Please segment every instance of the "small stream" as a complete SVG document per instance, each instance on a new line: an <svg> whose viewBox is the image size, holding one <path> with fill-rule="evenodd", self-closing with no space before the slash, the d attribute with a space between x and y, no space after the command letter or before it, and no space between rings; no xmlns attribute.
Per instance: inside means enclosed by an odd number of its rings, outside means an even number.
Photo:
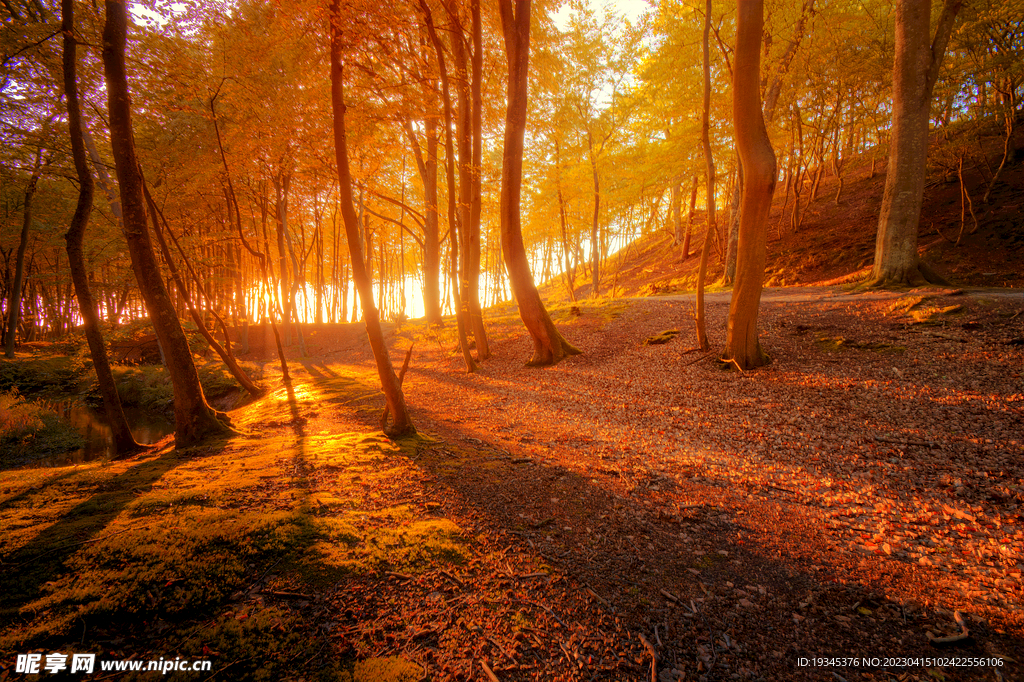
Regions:
<svg viewBox="0 0 1024 682"><path fill-rule="evenodd" d="M54 458L54 464L62 465L81 463L114 456L112 431L108 423L102 407L96 409L77 401L39 401L58 414L86 440L85 448L65 453ZM125 417L137 442L144 444L154 443L174 431L173 419L163 414L153 412L134 407L124 407Z"/></svg>

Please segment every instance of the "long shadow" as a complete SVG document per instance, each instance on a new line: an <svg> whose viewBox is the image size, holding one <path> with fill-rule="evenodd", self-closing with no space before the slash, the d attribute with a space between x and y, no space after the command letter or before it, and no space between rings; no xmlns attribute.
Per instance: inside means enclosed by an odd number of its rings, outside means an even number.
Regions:
<svg viewBox="0 0 1024 682"><path fill-rule="evenodd" d="M4 557L0 575L0 616L11 616L17 613L18 606L38 597L42 587L63 571L65 562L85 544L95 538L132 502L150 490L155 482L184 461L184 456L171 448L156 458L145 460L103 484L102 490L68 511L55 523L45 529L29 542L12 554Z"/></svg>
<svg viewBox="0 0 1024 682"><path fill-rule="evenodd" d="M851 656L876 655L867 649L879 642L900 642L893 656L935 656L924 632L948 619L939 614L902 608L906 596L879 594L872 578L879 570L900 573L901 567L851 570L849 563L833 563L821 553L823 529L802 528L786 539L748 522L739 506L730 504L731 491L720 487L661 478L623 494L594 480L595 476L535 458L529 462L508 456L477 438L472 450L449 443L416 458L415 463L436 478L454 516L475 534L484 529L498 536L499 547L511 543L516 554L536 556L570 579L544 593L556 618L574 619L581 628L593 627L601 611L611 611L631 632L659 642L660 669L675 667L699 673L692 679L725 680L749 670L755 679L822 680L823 671L800 667L799 657L832 656L839 650ZM1006 652L1022 645L1019 636L997 634L983 625L975 625L976 640L958 649L957 655L984 655L986 641L994 641ZM772 518L792 513L778 500L767 500L758 507ZM569 594L583 594L591 609L574 608ZM464 433L456 427L447 429L455 442ZM856 673L854 669L834 668L838 675ZM624 679L597 675L591 679Z"/></svg>
<svg viewBox="0 0 1024 682"><path fill-rule="evenodd" d="M52 485L75 474L76 470L72 467L67 467L64 472L51 477L37 486L29 486L23 491L0 501L0 512L12 507L31 496Z"/></svg>

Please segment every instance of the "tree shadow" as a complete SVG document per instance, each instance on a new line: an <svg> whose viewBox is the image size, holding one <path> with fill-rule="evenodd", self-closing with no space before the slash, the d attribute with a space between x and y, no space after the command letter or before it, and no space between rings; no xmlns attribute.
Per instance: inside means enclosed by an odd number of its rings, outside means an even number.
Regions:
<svg viewBox="0 0 1024 682"><path fill-rule="evenodd" d="M31 496L52 485L75 474L75 469L72 467L67 467L65 471L49 478L37 485L29 486L24 490L0 501L0 512L12 507Z"/></svg>
<svg viewBox="0 0 1024 682"><path fill-rule="evenodd" d="M155 458L144 460L101 485L99 491L63 514L57 522L47 527L26 544L4 559L0 575L0 614L14 615L19 605L37 598L43 586L64 571L66 561L83 545L98 539L99 534L132 502L151 490L154 484L168 472L181 464L188 455L168 447ZM9 506L13 500L4 502Z"/></svg>
<svg viewBox="0 0 1024 682"><path fill-rule="evenodd" d="M799 657L876 655L875 650L901 655L935 656L924 632L945 625L949 618L916 605L905 589L883 595L873 580L882 569L913 580L915 568L889 565L856 570L856 561L829 545L826 531L810 526L788 532L798 535L780 539L750 519L732 496L729 480L692 483L653 474L624 490L615 484L616 474L595 470L586 473L537 457L520 457L502 451L455 427L447 429L448 442L424 447L414 461L438 481L446 510L469 532L494 534L498 546L512 545L509 552L535 556L571 580L545 593L558 621L583 638L596 619L578 606L580 594L592 612L610 612L633 633L658 643L659 668L702 671L697 679L820 679L821 670L800 669ZM973 624L976 641L964 644L957 654L986 656L985 644L996 641L1008 653L1021 644L1019 637L996 634L984 624ZM768 498L753 508L773 518L793 512L792 507ZM946 605L948 595L927 595L932 606ZM576 610L564 599L575 593ZM460 439L474 443L469 448L455 443Z"/></svg>

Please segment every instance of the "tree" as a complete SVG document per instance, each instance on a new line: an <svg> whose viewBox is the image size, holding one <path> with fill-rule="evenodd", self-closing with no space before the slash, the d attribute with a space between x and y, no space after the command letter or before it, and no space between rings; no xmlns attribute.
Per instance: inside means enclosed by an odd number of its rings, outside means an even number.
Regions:
<svg viewBox="0 0 1024 682"><path fill-rule="evenodd" d="M79 182L79 195L75 211L65 236L69 265L85 333L104 406L107 422L111 428L115 453L119 458L143 448L133 437L122 408L107 355L96 305L89 285L87 269L83 254L83 242L93 203L94 183L88 164L82 128L77 82L77 44L74 25L74 0L62 0L63 72L72 155Z"/></svg>
<svg viewBox="0 0 1024 682"><path fill-rule="evenodd" d="M945 0L935 33L930 45L928 41L931 13L931 0L899 0L896 4L896 50L893 69L893 93L891 146L877 233L874 263L868 286L910 286L921 283L942 281L929 267L920 261L917 250L918 230L924 190L932 93L955 19L963 0Z"/></svg>
<svg viewBox="0 0 1024 682"><path fill-rule="evenodd" d="M767 252L768 218L776 180L776 159L765 127L759 86L761 41L763 32L763 0L750 0L738 3L733 98L735 138L744 174L744 189L741 200L736 275L728 319L726 358L732 361L742 370L761 366L768 361L759 344L757 329L758 310L763 283Z"/></svg>
<svg viewBox="0 0 1024 682"><path fill-rule="evenodd" d="M387 433L392 437L401 437L415 433L399 380L393 369L381 328L378 312L374 304L372 283L363 258L358 221L353 200L351 176L349 164L345 118L346 108L344 93L344 47L342 29L344 22L341 12L339 0L332 0L329 20L330 24L330 56L331 96L336 160L339 183L339 199L352 261L353 279L359 293L365 326L378 371L388 409L393 416L393 426Z"/></svg>
<svg viewBox="0 0 1024 682"><path fill-rule="evenodd" d="M522 171L528 94L529 41L531 0L500 0L499 7L508 68L506 120L503 145L500 209L501 239L504 259L521 317L533 341L535 353L527 365L536 366L555 364L564 358L581 352L565 340L556 329L541 299L532 277L522 237L520 209L521 201Z"/></svg>
<svg viewBox="0 0 1024 682"><path fill-rule="evenodd" d="M9 297L5 350L6 357L12 359L15 355L15 344L22 306L22 289L25 277L25 266L26 254L32 222L32 204L43 166L43 159L44 149L40 146L36 152L32 172L24 192L22 224L17 252L14 278ZM48 120L43 130L50 124ZM45 165L49 165L48 159Z"/></svg>
<svg viewBox="0 0 1024 682"><path fill-rule="evenodd" d="M705 235L699 259L695 314L696 335L699 348L706 352L710 347L706 331L706 321L704 311L704 289L708 258L710 251L711 239L717 230L715 193L716 171L710 143L710 107L711 87L709 38L711 22L712 0L706 0L702 44L703 68L703 87L701 137L702 148L706 169L706 192L707 214Z"/></svg>
<svg viewBox="0 0 1024 682"><path fill-rule="evenodd" d="M125 51L128 23L125 2L117 0L107 0L105 25L103 35L103 58L107 89L112 152L119 186L125 233L134 273L164 356L174 392L175 442L177 447L191 446L209 438L232 433L225 415L216 412L207 404L186 337L164 284L147 230L147 213L143 193L143 178L135 151L130 101L125 64Z"/></svg>

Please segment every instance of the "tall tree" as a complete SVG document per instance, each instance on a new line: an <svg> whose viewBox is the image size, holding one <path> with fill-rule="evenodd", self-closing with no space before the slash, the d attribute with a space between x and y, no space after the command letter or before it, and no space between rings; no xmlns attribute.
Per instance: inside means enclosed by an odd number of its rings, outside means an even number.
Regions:
<svg viewBox="0 0 1024 682"><path fill-rule="evenodd" d="M776 180L776 159L764 122L759 84L761 43L763 32L763 0L747 0L738 4L733 96L733 110L735 138L742 165L744 181L740 210L736 274L728 321L726 357L743 370L763 365L768 361L759 344L757 322L767 254L768 219Z"/></svg>
<svg viewBox="0 0 1024 682"><path fill-rule="evenodd" d="M79 195L74 213L65 236L69 265L85 333L104 406L107 422L111 428L115 453L119 457L123 457L141 449L131 432L123 411L105 347L96 305L88 282L88 273L83 254L83 241L93 205L94 183L88 164L81 120L81 112L77 83L77 42L74 23L74 0L62 0L63 74L72 155L79 183Z"/></svg>
<svg viewBox="0 0 1024 682"><path fill-rule="evenodd" d="M491 354L483 318L479 292L479 282L481 270L481 211L482 205L481 176L482 172L483 48L480 0L471 0L472 55L471 60L472 80L471 85L472 107L471 119L472 133L472 163L470 171L470 202L466 240L467 247L464 263L467 284L462 291L468 302L471 327L480 361L489 358Z"/></svg>
<svg viewBox="0 0 1024 682"><path fill-rule="evenodd" d="M712 0L705 0L704 26L702 39L703 81L701 137L701 143L706 169L706 228L699 260L695 312L695 323L698 347L703 351L707 351L710 347L707 335L704 305L704 289L706 272L712 237L716 232L716 202L715 197L716 171L710 141L710 113L711 79L709 39L711 24Z"/></svg>
<svg viewBox="0 0 1024 682"><path fill-rule="evenodd" d="M130 101L125 64L125 48L128 24L126 5L123 0L106 0L106 20L103 35L103 58L108 97L111 143L120 193L126 239L133 269L162 350L173 387L175 419L175 443L179 448L194 445L206 439L232 433L225 416L213 410L206 401L188 343L164 284L147 230L147 214L143 193L143 180L134 144Z"/></svg>
<svg viewBox="0 0 1024 682"><path fill-rule="evenodd" d="M5 356L12 359L15 355L15 343L20 319L22 304L22 292L25 276L25 263L30 231L32 223L32 204L37 188L43 165L43 154L44 150L41 145L37 150L32 172L24 193L22 223L16 259L15 272L8 300L8 313L5 348ZM49 120L44 128L49 126Z"/></svg>
<svg viewBox="0 0 1024 682"><path fill-rule="evenodd" d="M523 241L520 215L524 143L528 97L528 76L531 0L500 0L499 7L508 67L507 104L502 160L502 177L500 207L500 221L503 256L522 319L533 340L534 353L527 365L536 366L554 364L567 357L581 352L562 337L555 327L534 283Z"/></svg>
<svg viewBox="0 0 1024 682"><path fill-rule="evenodd" d="M352 184L347 145L347 136L345 119L346 111L344 92L344 38L342 30L345 20L341 13L340 0L332 0L330 15L330 57L331 95L336 162L339 181L339 200L351 257L354 283L358 290L367 334L377 367L388 409L393 416L393 426L387 433L393 437L401 437L415 432L406 404L400 381L394 372L379 320L379 313L375 307L371 280L365 266L352 191Z"/></svg>
<svg viewBox="0 0 1024 682"><path fill-rule="evenodd" d="M945 0L934 36L930 43L931 0L900 0L896 3L895 54L893 70L893 90L891 146L876 240L875 257L868 286L908 286L924 282L942 282L940 278L918 258L918 231L925 182L931 100L946 46L963 0Z"/></svg>

